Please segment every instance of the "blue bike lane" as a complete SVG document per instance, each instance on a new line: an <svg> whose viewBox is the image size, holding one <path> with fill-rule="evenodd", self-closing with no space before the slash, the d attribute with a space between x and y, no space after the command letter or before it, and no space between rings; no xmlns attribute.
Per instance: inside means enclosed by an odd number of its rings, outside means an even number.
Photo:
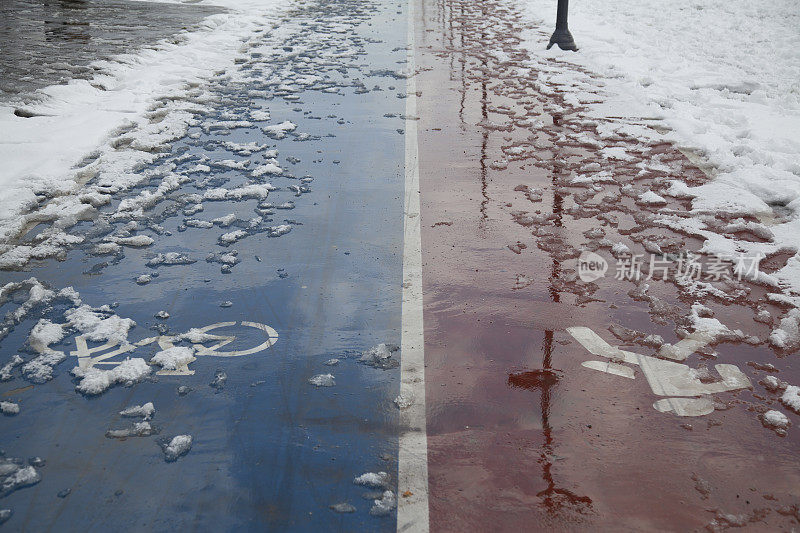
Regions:
<svg viewBox="0 0 800 533"><path fill-rule="evenodd" d="M0 507L14 510L5 527L17 530L199 530L396 530L394 503L397 491L399 356L391 347L400 344L403 232L403 200L406 28L405 7L389 2L322 2L301 3L248 42L236 69L219 77L210 87L187 95L187 107L203 102L211 111L196 112L187 136L153 149L160 154L155 163L136 170L148 179L70 231L86 239L59 261L42 261L21 272L3 272L3 283L20 283L31 276L53 291L70 286L98 313L132 319L137 324L126 337L132 343L159 336L173 338L198 327L216 326L181 339L195 350L196 359L177 375L152 372L142 379L119 383L98 394L80 394L81 378L69 372L79 363L74 329L48 348L65 352L67 359L53 367L53 379L41 383L15 368L12 380L0 383L2 399L18 403L20 414L1 418L0 446L9 458L44 458L33 462L40 481L4 492ZM0 343L0 366L19 352L27 362L36 357L28 334L40 318L59 324L70 304L58 302L32 309ZM117 414L125 408L149 402L156 408L148 431L111 438L107 432L140 423ZM106 370L128 357L148 360L165 347L156 340L93 365ZM165 451L175 435L191 435L191 449L173 461ZM22 301L18 294L3 303L3 314ZM273 329L278 339L270 347L262 324ZM362 355L383 342L389 347L374 357ZM88 341L90 350L104 344Z"/></svg>

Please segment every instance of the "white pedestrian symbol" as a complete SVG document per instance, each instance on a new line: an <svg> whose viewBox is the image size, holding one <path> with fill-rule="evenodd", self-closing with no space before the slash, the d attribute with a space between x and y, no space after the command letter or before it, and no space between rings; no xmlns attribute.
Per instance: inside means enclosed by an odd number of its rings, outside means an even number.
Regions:
<svg viewBox="0 0 800 533"><path fill-rule="evenodd" d="M634 369L630 365L638 365L655 395L668 397L655 402L652 407L661 412L672 412L679 416L703 416L714 411L712 394L753 387L750 380L737 366L728 364L718 364L714 367L723 380L711 383L703 383L699 378L696 370L684 364L643 355L619 349L610 345L591 329L586 327L570 327L566 330L592 354L607 358L610 361L588 361L581 363L584 367L635 380ZM693 338L689 343L697 350L699 341Z"/></svg>
<svg viewBox="0 0 800 533"><path fill-rule="evenodd" d="M220 351L221 348L231 343L237 338L233 335L216 335L208 332L220 328L237 326L237 322L221 322L194 329L192 333L203 338L203 342L192 342L195 356L236 357L254 354L269 348L277 342L278 334L272 327L256 322L243 321L238 324L262 331L265 335L265 340L255 347L243 350ZM143 339L134 343L122 343L110 341L97 347L89 348L86 337L82 336L76 336L76 350L70 354L78 357L78 366L83 369L91 368L99 365L114 366L120 364L122 360L112 360L116 356L134 351L138 348L156 342L162 350L174 347L174 343L181 341L182 335L163 335ZM173 370L167 370L163 369L157 372L158 375L193 375L194 371L187 366L196 360L196 357L185 364ZM214 341L212 345L206 346L210 341Z"/></svg>

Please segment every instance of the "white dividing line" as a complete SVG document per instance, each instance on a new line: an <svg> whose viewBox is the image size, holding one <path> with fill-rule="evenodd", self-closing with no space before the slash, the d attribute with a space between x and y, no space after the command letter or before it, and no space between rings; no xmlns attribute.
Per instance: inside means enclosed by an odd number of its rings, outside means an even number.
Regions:
<svg viewBox="0 0 800 533"><path fill-rule="evenodd" d="M401 355L401 374L400 395L412 403L400 411L401 433L399 439L397 532L429 532L428 477L425 386L421 248L419 175L417 113L417 99L415 77L414 38L415 0L408 0L408 39L405 138L405 182Z"/></svg>

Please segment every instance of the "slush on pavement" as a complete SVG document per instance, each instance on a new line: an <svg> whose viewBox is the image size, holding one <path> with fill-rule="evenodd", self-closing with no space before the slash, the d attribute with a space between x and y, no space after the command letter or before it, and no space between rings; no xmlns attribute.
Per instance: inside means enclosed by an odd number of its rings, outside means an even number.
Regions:
<svg viewBox="0 0 800 533"><path fill-rule="evenodd" d="M0 531L436 531L800 531L800 218L800 9L796 2L608 0L598 4L558 0L9 0L0 11Z"/></svg>

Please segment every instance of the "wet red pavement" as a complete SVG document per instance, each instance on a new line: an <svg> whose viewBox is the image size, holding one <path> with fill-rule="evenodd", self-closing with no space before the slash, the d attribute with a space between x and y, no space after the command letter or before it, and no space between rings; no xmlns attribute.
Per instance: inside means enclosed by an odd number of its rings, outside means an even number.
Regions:
<svg viewBox="0 0 800 533"><path fill-rule="evenodd" d="M606 277L589 284L576 278L576 259L582 250L594 250L611 260L610 243L624 242L633 253L698 251L702 242L655 223L657 212L686 217L688 203L671 197L666 205L640 205L632 191L665 190L669 177L696 184L708 178L680 152L667 144L645 144L622 135L600 139L597 126L557 94L545 95L535 90L536 71L519 71L527 57L520 47L520 32L526 26L504 0L478 2L421 0L416 27L419 103L420 164L430 503L430 522L432 531L518 531L555 530L657 531L718 530L738 524L752 530L790 530L799 524L800 452L794 427L785 438L762 426L759 415L768 409L782 409L775 395L758 383L767 374L747 362L773 362L781 379L797 383L800 371L765 344L770 328L753 320L755 309L763 308L778 316L780 309L764 301L765 289L736 279L710 287L652 279L647 291L632 281L615 281L613 262ZM760 340L720 342L685 361L706 382L714 382L714 364L734 364L748 376L754 388L714 394L714 413L688 418L654 410L656 396L638 367L633 380L580 366L595 358L565 330L571 326L588 326L613 346L652 356L658 349L645 335L659 335L672 344L692 328L687 318L695 302L706 304L723 324ZM596 175L605 170L614 178L593 186L569 182L579 171ZM630 159L602 158L598 150L611 145L624 148Z"/></svg>

